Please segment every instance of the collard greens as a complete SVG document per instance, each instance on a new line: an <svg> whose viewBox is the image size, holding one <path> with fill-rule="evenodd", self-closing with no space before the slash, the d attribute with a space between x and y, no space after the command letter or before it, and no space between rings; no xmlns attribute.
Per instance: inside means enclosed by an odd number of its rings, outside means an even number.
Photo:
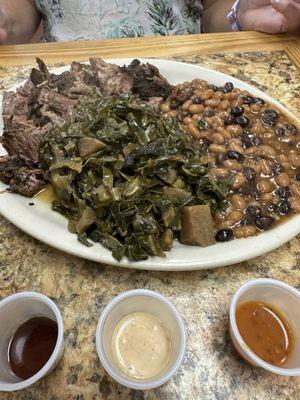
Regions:
<svg viewBox="0 0 300 400"><path fill-rule="evenodd" d="M69 218L69 230L76 233L80 241L89 247L95 241L112 251L113 256L118 260L125 256L134 261L145 259L150 255L161 256L172 247L173 240L179 236L181 226L180 209L185 205L209 204L213 213L220 208L226 195L226 183L218 183L212 178L207 157L202 154L199 148L179 128L174 120L163 118L150 108L148 104L134 97L104 98L97 94L84 101L76 108L62 127L53 128L45 137L40 148L40 156L50 173L50 178L58 197L53 203L53 209Z"/></svg>

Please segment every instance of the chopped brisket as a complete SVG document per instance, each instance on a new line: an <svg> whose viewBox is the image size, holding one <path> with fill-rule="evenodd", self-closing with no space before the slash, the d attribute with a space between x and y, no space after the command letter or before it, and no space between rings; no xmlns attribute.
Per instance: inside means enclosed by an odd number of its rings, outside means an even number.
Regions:
<svg viewBox="0 0 300 400"><path fill-rule="evenodd" d="M145 64L141 64L139 60L133 60L129 66L125 66L121 68L122 71L133 79L133 85L132 92L138 95L141 99L146 100L152 97L161 97L164 99L168 97L172 91L172 87L169 83L160 73L157 67L149 63Z"/></svg>
<svg viewBox="0 0 300 400"><path fill-rule="evenodd" d="M31 197L44 188L48 181L48 177L46 172L38 167L30 160L24 157L20 157L17 155L12 156L5 156L0 159L0 180L4 183L10 185L10 190L15 191L27 197Z"/></svg>

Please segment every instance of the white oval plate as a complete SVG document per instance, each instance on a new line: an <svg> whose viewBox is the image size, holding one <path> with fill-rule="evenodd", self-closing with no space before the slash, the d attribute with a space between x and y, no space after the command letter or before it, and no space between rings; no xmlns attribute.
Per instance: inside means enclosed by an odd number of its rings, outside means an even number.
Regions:
<svg viewBox="0 0 300 400"><path fill-rule="evenodd" d="M300 232L300 215L295 216L271 230L250 238L234 240L226 243L218 243L212 246L204 248L184 245L176 242L172 250L168 252L165 258L151 257L147 260L138 262L129 262L126 258L117 263L108 250L97 244L90 248L86 247L79 242L75 234L71 234L67 229L67 220L59 214L51 210L46 203L36 198L32 200L19 195L6 192L0 195L0 213L12 223L25 232L39 240L62 251L87 259L107 264L151 270L169 270L174 271L213 268L233 264L254 258L270 251L284 244ZM172 84L176 84L198 78L202 79L220 86L229 81L239 88L244 89L274 105L288 116L295 120L295 117L278 102L259 90L237 79L215 71L189 64L165 60L141 59L142 62L149 62L157 66L161 72ZM108 61L121 65L130 63L133 59L114 59ZM63 67L52 71L60 74L70 67ZM6 188L5 184L0 183L0 191ZM2 132L2 118L0 118L0 135ZM6 154L4 150L0 148L0 155ZM24 83L13 86L12 91ZM34 207L28 204L34 200ZM0 105L2 101L0 96Z"/></svg>

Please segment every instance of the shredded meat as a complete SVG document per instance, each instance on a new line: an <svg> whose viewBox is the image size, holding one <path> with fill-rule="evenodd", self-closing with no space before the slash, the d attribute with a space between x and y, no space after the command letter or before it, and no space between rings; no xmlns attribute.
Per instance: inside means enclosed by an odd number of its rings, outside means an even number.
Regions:
<svg viewBox="0 0 300 400"><path fill-rule="evenodd" d="M0 142L7 152L8 156L0 158L0 181L10 185L10 189L27 196L34 195L48 180L47 175L40 167L38 149L43 137L52 127L63 124L67 116L80 99L90 95L96 90L100 91L104 96L133 93L157 107L169 94L172 87L153 65L149 64L144 65L136 60L128 67L120 67L116 65L107 63L98 58L91 58L89 64L84 64L73 62L70 69L58 75L50 73L46 65L41 59L37 58L38 68L33 68L29 78L24 85L16 90L16 92L8 91L3 94L2 115L4 123L4 131Z"/></svg>

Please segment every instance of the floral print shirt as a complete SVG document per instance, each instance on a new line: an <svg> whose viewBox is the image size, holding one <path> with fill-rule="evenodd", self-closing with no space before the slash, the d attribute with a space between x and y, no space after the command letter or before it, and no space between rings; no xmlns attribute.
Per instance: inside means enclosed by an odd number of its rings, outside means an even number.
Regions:
<svg viewBox="0 0 300 400"><path fill-rule="evenodd" d="M154 35L175 35L201 32L201 15L202 9L201 0L36 0L37 7L45 18L45 41L54 41L84 40L108 38L135 37Z"/></svg>

